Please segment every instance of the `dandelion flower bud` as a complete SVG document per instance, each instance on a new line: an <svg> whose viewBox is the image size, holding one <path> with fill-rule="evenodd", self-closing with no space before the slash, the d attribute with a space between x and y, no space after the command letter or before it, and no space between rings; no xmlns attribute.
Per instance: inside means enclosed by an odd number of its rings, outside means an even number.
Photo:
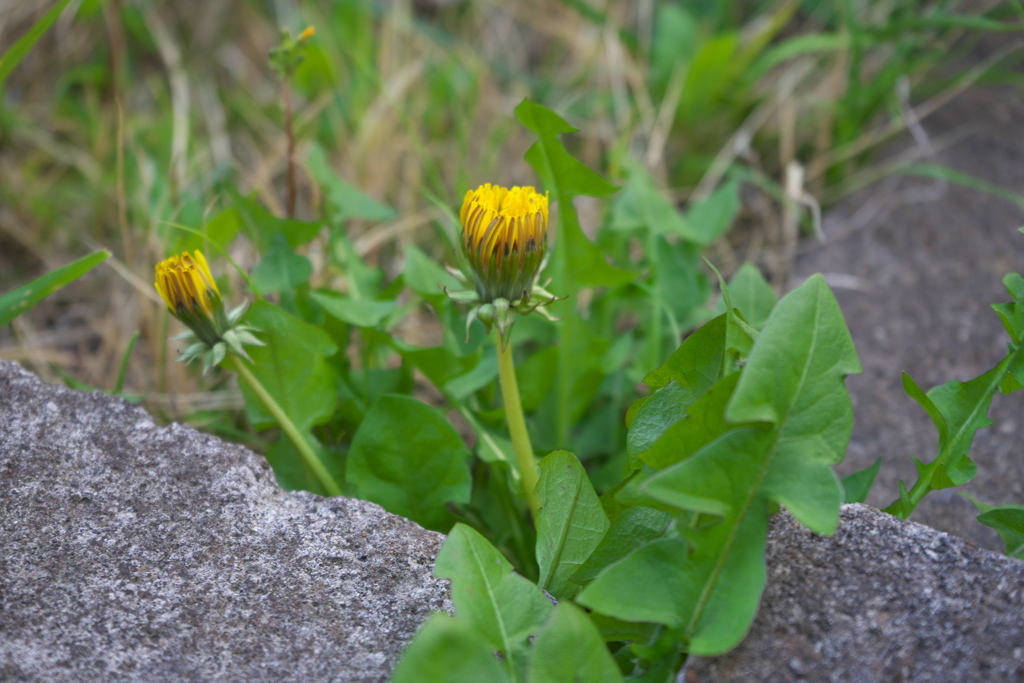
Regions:
<svg viewBox="0 0 1024 683"><path fill-rule="evenodd" d="M475 276L476 289L483 302L489 303L500 297L514 303L528 296L546 253L549 210L547 195L538 194L532 186L507 188L486 184L466 193L460 215L460 220L463 228L462 241L463 251Z"/></svg>
<svg viewBox="0 0 1024 683"><path fill-rule="evenodd" d="M461 283L474 288L458 291L445 291L455 302L473 304L467 319L467 340L472 320L480 319L489 331L492 325L497 326L504 347L516 316L537 311L549 319L554 320L543 308L559 299L537 284L537 277L544 265L547 249L549 206L547 194L540 194L532 187L513 187L509 189L495 185L485 184L466 193L460 213L462 228L461 254L463 271L448 269Z"/></svg>
<svg viewBox="0 0 1024 683"><path fill-rule="evenodd" d="M189 339L193 342L178 360L188 362L202 356L204 363L204 373L224 359L229 349L249 360L244 350L244 344L264 345L252 333L254 328L237 323L247 307L244 303L229 313L225 313L221 295L204 255L197 250L190 254L186 252L168 258L156 266L155 287L171 313L189 327L190 331L174 339Z"/></svg>

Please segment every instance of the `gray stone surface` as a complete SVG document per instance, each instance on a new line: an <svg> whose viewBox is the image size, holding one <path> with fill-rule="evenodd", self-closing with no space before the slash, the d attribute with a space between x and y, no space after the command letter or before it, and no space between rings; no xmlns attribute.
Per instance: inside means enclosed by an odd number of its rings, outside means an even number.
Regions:
<svg viewBox="0 0 1024 683"><path fill-rule="evenodd" d="M173 681L218 680L385 681L405 643L430 611L448 607L446 582L432 577L433 561L443 538L365 501L281 492L266 461L249 451L180 425L158 427L146 412L121 400L44 384L13 363L0 361L0 681Z"/></svg>
<svg viewBox="0 0 1024 683"><path fill-rule="evenodd" d="M833 538L814 535L785 512L773 518L767 548L768 578L759 613L746 640L733 652L715 659L694 658L679 677L680 683L735 682L831 681L846 683L889 681L972 681L992 683L1024 680L1024 563L974 547L958 538L915 523L900 520L863 505L844 505L839 528Z"/></svg>
<svg viewBox="0 0 1024 683"><path fill-rule="evenodd" d="M829 240L823 247L809 242L797 263L797 281L820 270L832 281L865 371L846 380L854 401L855 426L846 461L839 468L843 475L870 466L878 456L885 460L868 502L881 509L897 498L899 478L911 484L917 479L911 455L928 462L936 455L937 432L925 413L902 389L901 372L906 371L925 389L953 380L966 381L994 367L1005 354L1009 337L989 304L1009 300L1001 281L1008 272L1024 272L1024 236L1017 231L1024 222L1024 210L1014 203L974 189L930 179L896 176L874 185L843 202L829 212L824 229ZM941 165L1024 195L1024 103L1014 90L978 87L964 94L922 124L940 151L922 160ZM967 486L931 493L911 518L968 539L991 550L1002 551L1002 544L995 532L975 521L975 506L959 495L962 490L992 504L1024 503L1024 455L1021 450L1021 431L1024 427L1024 394L996 395L990 414L997 424L976 434L971 455L978 467L978 477ZM945 134L966 135L957 143L940 150Z"/></svg>

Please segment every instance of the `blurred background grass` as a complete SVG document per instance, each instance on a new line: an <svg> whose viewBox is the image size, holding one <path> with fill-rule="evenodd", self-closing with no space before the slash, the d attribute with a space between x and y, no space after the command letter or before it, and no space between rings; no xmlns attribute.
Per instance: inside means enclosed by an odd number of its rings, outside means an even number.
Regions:
<svg viewBox="0 0 1024 683"><path fill-rule="evenodd" d="M812 198L825 207L947 141L923 139L918 122L974 83L1019 83L1022 12L1019 1L801 0L532 0L304 1L206 0L199 2L84 0L72 3L3 85L0 100L0 293L101 246L114 252L108 263L0 331L0 357L21 361L45 378L111 389L131 336L141 334L128 363L125 388L168 417L242 405L238 393L166 358L167 317L151 284L154 264L186 243L187 234L170 224L202 228L240 195L253 195L276 216L285 214L287 151L280 84L266 58L283 28L317 30L290 85L295 115L298 219L320 219L325 200L318 162L385 208L380 220L349 220L357 251L392 275L401 268L402 246L413 243L444 260L454 227L442 207L457 207L465 190L482 182L537 184L522 155L532 140L511 115L516 104L527 96L557 111L582 130L566 140L575 154L617 184L638 164L676 206L708 195L728 173L743 180L742 207L733 229L712 246L711 257L729 273L745 260L758 263L778 289L785 281L799 236L795 200ZM0 2L0 53L26 33L53 2ZM887 160L884 143L908 128L918 141L916 151ZM593 236L609 213L594 201L579 206L584 229ZM245 269L260 261L254 246L240 238L229 253ZM427 316L410 316L404 335L430 337ZM316 240L305 254L319 264ZM977 48L997 33L996 49ZM806 231L814 227L810 212L801 220ZM332 276L316 269L322 285Z"/></svg>

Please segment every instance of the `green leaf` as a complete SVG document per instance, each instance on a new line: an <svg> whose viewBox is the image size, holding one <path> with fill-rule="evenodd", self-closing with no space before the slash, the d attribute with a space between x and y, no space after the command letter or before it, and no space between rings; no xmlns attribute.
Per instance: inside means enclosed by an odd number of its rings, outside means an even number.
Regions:
<svg viewBox="0 0 1024 683"><path fill-rule="evenodd" d="M584 612L570 602L563 602L554 611L549 621L537 636L531 652L527 679L529 683L615 683L623 680L618 667L605 645L600 633Z"/></svg>
<svg viewBox="0 0 1024 683"><path fill-rule="evenodd" d="M570 580L581 585L595 578L607 567L625 557L638 548L657 539L664 534L672 518L669 513L644 506L633 506L628 508L613 522L605 535L586 561L570 576Z"/></svg>
<svg viewBox="0 0 1024 683"><path fill-rule="evenodd" d="M282 433L278 440L270 445L265 455L273 470L276 480L282 489L289 491L303 490L326 496L330 495L314 472L308 467L289 436ZM325 448L311 432L307 431L302 434L307 443L311 445L319 458L335 482L345 482L345 460L343 456Z"/></svg>
<svg viewBox="0 0 1024 683"><path fill-rule="evenodd" d="M683 460L726 432L737 427L725 420L725 409L732 397L740 376L737 372L722 379L691 405L687 407L685 418L672 425L652 444L645 450L637 454L637 458L656 469L662 469Z"/></svg>
<svg viewBox="0 0 1024 683"><path fill-rule="evenodd" d="M776 425L780 434L766 469L763 485L767 496L785 506L801 522L818 533L830 534L836 529L843 490L830 465L840 462L844 457L853 426L852 403L844 385L845 375L862 372L855 349L836 299L821 275L814 275L804 284L788 294L773 311L766 326L754 346L726 414L726 419L732 422L767 422Z"/></svg>
<svg viewBox="0 0 1024 683"><path fill-rule="evenodd" d="M338 350L327 334L318 327L308 324L266 301L256 301L245 315L245 322L257 329L255 334L265 345L245 347L253 361L251 371L278 403L300 431L306 431L314 425L322 424L331 418L337 403L335 388L335 372L326 359L334 355ZM240 385L245 400L248 419L257 430L275 426L276 421L244 381Z"/></svg>
<svg viewBox="0 0 1024 683"><path fill-rule="evenodd" d="M638 456L649 449L675 424L684 418L692 402L692 392L687 388L673 382L667 386L657 390L642 403L632 419L627 436L627 467L631 469L639 469Z"/></svg>
<svg viewBox="0 0 1024 683"><path fill-rule="evenodd" d="M395 348L405 361L422 372L434 385L443 391L447 391L447 383L468 373L479 364L482 354L479 352L472 355L459 357L442 347L419 348L395 339L388 341Z"/></svg>
<svg viewBox="0 0 1024 683"><path fill-rule="evenodd" d="M537 523L537 559L540 570L539 585L560 600L573 597L580 588L568 579L587 559L600 542L609 527L609 522L583 467L574 455L565 451L554 451L540 462L541 476L535 492L542 504Z"/></svg>
<svg viewBox="0 0 1024 683"><path fill-rule="evenodd" d="M1010 368L1024 355L1018 347L992 370L967 382L952 381L933 388L926 395L908 374L904 373L904 390L923 407L935 425L939 435L939 453L933 461L918 468L921 479L914 496L898 500L884 511L900 516L909 515L920 500L929 490L961 485L971 480L976 474L976 465L967 457L975 432L994 423L987 415L994 394L1003 384Z"/></svg>
<svg viewBox="0 0 1024 683"><path fill-rule="evenodd" d="M380 291L384 274L381 269L368 265L360 256L346 234L342 232L333 234L331 240L331 253L333 258L340 267L345 276L348 287L348 293L354 299L363 299L374 298Z"/></svg>
<svg viewBox="0 0 1024 683"><path fill-rule="evenodd" d="M406 258L405 264L403 269L404 281L412 290L429 300L438 300L445 296L443 287L450 289L459 289L460 285L447 270L439 265L416 247L410 244L405 246Z"/></svg>
<svg viewBox="0 0 1024 683"><path fill-rule="evenodd" d="M632 164L629 169L630 174L626 184L614 203L610 226L612 230L629 231L648 229L657 234L671 234L692 242L698 242L700 236L690 226L674 205L656 188L650 176L640 164Z"/></svg>
<svg viewBox="0 0 1024 683"><path fill-rule="evenodd" d="M110 256L110 251L102 250L75 261L0 296L0 326L6 325L57 290L76 280Z"/></svg>
<svg viewBox="0 0 1024 683"><path fill-rule="evenodd" d="M1024 560L1024 506L1018 505L1009 505L1001 507L990 509L977 517L978 521L994 529L998 532L1005 544L1005 553L1009 556Z"/></svg>
<svg viewBox="0 0 1024 683"><path fill-rule="evenodd" d="M548 396L554 383L557 373L558 351L557 347L549 347L532 354L526 361L517 365L515 371L520 393L520 399L524 412L531 413L535 411Z"/></svg>
<svg viewBox="0 0 1024 683"><path fill-rule="evenodd" d="M644 378L643 382L655 390L666 386L671 382L675 382L689 392L691 402L695 400L716 382L721 376L723 358L725 346L726 316L722 314L708 322L687 338L660 368L649 373Z"/></svg>
<svg viewBox="0 0 1024 683"><path fill-rule="evenodd" d="M757 492L761 464L772 443L772 432L748 427L729 432L688 459L659 473L647 481L642 490L653 497L697 511L725 515L720 523L686 531L692 547L675 539L656 541L644 546L603 572L577 597L577 601L604 614L629 621L651 621L682 630L693 654L710 656L724 653L739 643L753 619L765 581L764 548L768 516L768 503Z"/></svg>
<svg viewBox="0 0 1024 683"><path fill-rule="evenodd" d="M739 192L739 180L730 180L719 187L708 197L690 208L687 214L686 221L696 236L696 241L703 245L709 245L726 232L731 226L740 209Z"/></svg>
<svg viewBox="0 0 1024 683"><path fill-rule="evenodd" d="M571 286L570 293L577 287L596 286L614 286L628 282L634 278L632 273L609 266L597 246L588 240L580 227L572 199L580 195L599 197L611 195L617 189L571 155L565 148L558 135L577 131L558 115L544 107L525 99L515 109L516 118L527 128L537 134L539 139L526 153L525 158L540 177L545 188L551 192L552 198L558 205L558 243L554 250L556 286L564 289Z"/></svg>
<svg viewBox="0 0 1024 683"><path fill-rule="evenodd" d="M727 364L724 373L732 372L739 368L741 360L746 358L759 334L757 329L747 323L733 302L730 289L719 271L709 260L705 259L706 264L713 270L719 282L721 293L721 297L727 316L726 338Z"/></svg>
<svg viewBox="0 0 1024 683"><path fill-rule="evenodd" d="M201 234L183 232L176 252L201 250L209 251L208 245L214 248L226 249L242 227L242 222L238 210L233 206L226 209L204 223Z"/></svg>
<svg viewBox="0 0 1024 683"><path fill-rule="evenodd" d="M758 330L762 329L777 301L774 292L757 267L750 263L744 263L734 275L729 285L733 306L739 310L746 322Z"/></svg>
<svg viewBox="0 0 1024 683"><path fill-rule="evenodd" d="M439 612L429 618L403 653L391 679L393 683L478 683L485 682L505 683L511 681L508 670L498 662L486 640L467 624Z"/></svg>
<svg viewBox="0 0 1024 683"><path fill-rule="evenodd" d="M695 434L718 435L690 456L666 468L635 479L629 486L642 497L679 509L687 524L677 527L687 542L657 541L641 548L603 572L578 597L579 602L610 616L631 621L655 621L681 630L692 654L711 656L727 651L741 640L755 615L765 576L763 552L769 512L774 503L782 503L811 530L830 534L836 527L843 490L830 465L842 458L852 427L852 406L842 379L861 368L837 303L822 276L815 276L785 297L773 310L741 373L725 377L720 384L735 382L735 390L714 392L702 399L704 417L681 420L665 434L692 422ZM725 427L713 408L731 393L723 414L732 424L758 423L754 426ZM656 591L625 589L622 584L628 579L640 586L665 586ZM690 413L699 413L696 402Z"/></svg>
<svg viewBox="0 0 1024 683"><path fill-rule="evenodd" d="M359 497L379 504L390 512L404 516L427 528L446 533L455 519L445 505L450 502L465 503L469 501L472 482L467 462L470 454L458 432L445 417L429 406L411 397L392 395L381 397L371 406L354 437L348 457L347 478Z"/></svg>
<svg viewBox="0 0 1024 683"><path fill-rule="evenodd" d="M272 238L272 246L265 254L262 260L253 271L251 277L257 289L264 293L273 292L288 292L309 281L313 273L313 267L309 259L294 252L283 235L279 233Z"/></svg>
<svg viewBox="0 0 1024 683"><path fill-rule="evenodd" d="M395 310L397 304L395 300L386 300L382 301L367 299L352 299L333 293L321 291L314 291L309 294L328 314L350 325L363 328L374 328L380 325L391 312Z"/></svg>
<svg viewBox="0 0 1024 683"><path fill-rule="evenodd" d="M865 469L844 477L841 481L844 491L844 503L862 503L866 501L872 485L880 468L882 458L877 458L873 465Z"/></svg>
<svg viewBox="0 0 1024 683"><path fill-rule="evenodd" d="M653 641L661 627L653 623L637 622L630 622L617 619L595 612L590 612L590 619L606 642L614 642L619 641L644 643Z"/></svg>
<svg viewBox="0 0 1024 683"><path fill-rule="evenodd" d="M234 197L235 205L242 222L249 230L250 237L261 253L265 253L271 248L274 236L279 233L283 235L291 248L295 249L312 240L321 230L323 223L318 221L309 222L293 219L276 217L257 200L251 197L244 197L235 193Z"/></svg>
<svg viewBox="0 0 1024 683"><path fill-rule="evenodd" d="M393 209L368 196L360 190L346 182L336 175L330 167L323 149L318 145L312 145L307 160L312 176L324 187L333 227L340 228L345 221L352 218L373 221L384 221L393 217L398 213Z"/></svg>
<svg viewBox="0 0 1024 683"><path fill-rule="evenodd" d="M996 311L1015 344L1020 345L1024 339L1024 280L1018 273L1011 273L1004 277L1003 284L1014 299L1014 303L1002 303L992 304L992 308Z"/></svg>
<svg viewBox="0 0 1024 683"><path fill-rule="evenodd" d="M71 0L60 0L44 14L30 27L28 31L4 52L0 57L0 86L2 86L8 76L19 63L25 58L32 48L49 30L57 20L60 15L69 4Z"/></svg>
<svg viewBox="0 0 1024 683"><path fill-rule="evenodd" d="M670 242L659 235L655 240L655 253L652 259L656 265L656 279L653 289L662 305L666 307L680 324L689 323L697 309L704 305L710 295L710 285L706 277L699 269L702 248L691 242L682 241Z"/></svg>
<svg viewBox="0 0 1024 683"><path fill-rule="evenodd" d="M643 546L619 562L610 566L577 596L576 602L599 613L629 622L650 622L676 627L683 626L682 615L691 611L692 598L689 594L693 590L684 571L689 547L679 539L663 539Z"/></svg>
<svg viewBox="0 0 1024 683"><path fill-rule="evenodd" d="M514 573L512 565L478 532L461 523L454 526L437 557L435 565L435 576L451 579L451 593L458 620L480 635L492 649L504 653L510 672L521 670L524 663L528 637L538 632L553 611L553 606L537 585Z"/></svg>

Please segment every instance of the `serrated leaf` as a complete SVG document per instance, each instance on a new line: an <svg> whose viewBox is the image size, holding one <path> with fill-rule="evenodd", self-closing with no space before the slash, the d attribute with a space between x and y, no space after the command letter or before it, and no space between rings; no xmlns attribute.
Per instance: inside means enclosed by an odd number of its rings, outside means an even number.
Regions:
<svg viewBox="0 0 1024 683"><path fill-rule="evenodd" d="M759 334L758 330L746 322L741 312L735 306L732 299L731 290L718 270L709 260L705 258L705 263L713 270L719 282L722 300L726 313L725 349L727 353L727 362L723 372L728 373L737 370L741 360L746 358Z"/></svg>
<svg viewBox="0 0 1024 683"><path fill-rule="evenodd" d="M467 461L470 454L459 433L444 416L422 402L407 396L390 395L381 397L371 406L354 437L348 456L347 480L354 488L359 498L377 503L392 513L404 516L429 529L446 532L455 520L445 505L450 502L463 503L469 502L472 482Z"/></svg>
<svg viewBox="0 0 1024 683"><path fill-rule="evenodd" d="M853 503L863 503L867 499L872 485L880 468L882 458L877 458L873 465L865 469L844 477L841 481L844 491L844 503L848 504Z"/></svg>
<svg viewBox="0 0 1024 683"><path fill-rule="evenodd" d="M1013 357L1007 369L1007 374L1000 385L999 389L1002 394L1010 394L1024 388L1024 355L1017 352L1019 348L1011 345L1010 351Z"/></svg>
<svg viewBox="0 0 1024 683"><path fill-rule="evenodd" d="M467 356L457 356L443 347L434 347L424 348L412 346L397 339L393 339L388 342L402 357L407 363L418 369L436 386L445 391L449 382L464 375L474 369L480 361L482 353L478 352Z"/></svg>
<svg viewBox="0 0 1024 683"><path fill-rule="evenodd" d="M704 446L737 426L725 420L725 409L732 397L740 376L737 372L723 378L708 390L695 402L686 408L686 416L672 425L646 450L637 455L638 459L657 469L665 468L690 456Z"/></svg>
<svg viewBox="0 0 1024 683"><path fill-rule="evenodd" d="M250 346L246 349L252 360L251 371L278 403L301 432L330 419L337 404L335 385L335 371L327 361L338 349L327 334L317 327L306 323L269 302L257 300L246 312L243 322L257 329L256 335L266 346ZM260 429L275 425L276 421L244 381L239 384L245 399L247 416L255 428Z"/></svg>
<svg viewBox="0 0 1024 683"><path fill-rule="evenodd" d="M535 492L542 505L537 522L537 559L540 570L539 585L560 600L573 597L579 590L579 586L568 579L587 559L600 542L610 525L584 469L576 457L567 451L553 451L540 462L541 475Z"/></svg>
<svg viewBox="0 0 1024 683"><path fill-rule="evenodd" d="M201 234L187 233L183 232L176 251L187 251L202 250L206 253L210 253L207 245L212 245L225 249L235 237L241 228L242 224L239 211L232 205L204 223Z"/></svg>
<svg viewBox="0 0 1024 683"><path fill-rule="evenodd" d="M780 432L763 483L765 495L785 506L801 522L818 533L832 534L838 522L838 512L843 493L841 486L830 466L842 461L853 427L852 403L844 384L845 375L861 372L861 367L838 303L822 276L816 275L790 293L776 306L749 357L726 413L726 419L735 423L763 421L775 424ZM811 487L812 482L824 488Z"/></svg>
<svg viewBox="0 0 1024 683"><path fill-rule="evenodd" d="M313 273L312 263L304 256L295 253L288 244L285 236L279 233L273 236L271 247L265 254L262 260L253 271L251 276L253 283L259 291L264 293L275 292L286 292L308 282Z"/></svg>
<svg viewBox="0 0 1024 683"><path fill-rule="evenodd" d="M435 565L435 576L451 579L451 593L458 620L480 634L490 647L501 652L506 656L510 671L522 670L514 665L514 659L525 665L525 650L529 636L536 633L547 620L553 608L552 604L535 584L513 572L512 565L478 532L460 522L454 526L438 555Z"/></svg>
<svg viewBox="0 0 1024 683"><path fill-rule="evenodd" d="M595 611L624 621L657 623L675 627L682 627L684 615L692 611L692 584L688 581L687 570L688 545L677 539L662 539L641 547L619 562L610 566L576 597L576 602Z"/></svg>
<svg viewBox="0 0 1024 683"><path fill-rule="evenodd" d="M977 468L968 456L975 432L994 423L987 415L994 394L1003 384L1010 368L1023 355L1017 349L991 370L967 382L952 381L934 388L925 394L909 376L904 373L904 388L929 414L939 433L939 453L933 461L919 467L920 479L914 488L919 490L913 498L901 491L900 498L884 511L903 517L912 512L917 502L931 489L962 485L974 478Z"/></svg>
<svg viewBox="0 0 1024 683"><path fill-rule="evenodd" d="M410 244L405 246L406 260L403 269L404 281L412 290L429 300L438 300L445 296L443 288L458 289L459 284L446 269L430 258L415 246Z"/></svg>
<svg viewBox="0 0 1024 683"><path fill-rule="evenodd" d="M610 566L577 596L577 602L600 613L630 622L654 622L678 629L689 635L689 651L693 654L712 656L727 651L742 639L754 617L765 580L764 552L768 512L762 501L755 501L753 510L738 525L718 524L704 530L704 547L691 548L685 542L675 539L658 540L640 548L619 562ZM716 596L707 595L709 567L713 570ZM719 562L720 553L727 546L725 561Z"/></svg>
<svg viewBox="0 0 1024 683"><path fill-rule="evenodd" d="M602 197L614 193L617 189L571 155L557 136L577 130L549 109L525 99L516 107L515 115L524 126L538 135L538 140L526 151L525 159L534 169L558 206L558 220L557 243L554 248L556 287L564 288L570 282L577 286L613 286L632 281L634 274L608 265L598 247L588 240L580 227L572 199L580 195Z"/></svg>
<svg viewBox="0 0 1024 683"><path fill-rule="evenodd" d="M233 192L234 205L242 222L249 230L248 234L261 253L265 253L271 248L273 239L276 234L283 234L292 250L312 240L320 231L323 226L321 221L305 221L275 216L255 198L242 196Z"/></svg>
<svg viewBox="0 0 1024 683"><path fill-rule="evenodd" d="M627 435L627 468L636 469L640 466L638 456L649 449L675 424L684 418L691 403L692 394L689 389L673 382L656 391L642 403L630 422Z"/></svg>
<svg viewBox="0 0 1024 683"><path fill-rule="evenodd" d="M757 267L750 263L744 263L734 275L728 287L731 295L732 304L749 324L758 330L762 329L777 302L777 298L774 292Z"/></svg>
<svg viewBox="0 0 1024 683"><path fill-rule="evenodd" d="M656 624L648 622L631 622L613 618L596 612L591 612L589 616L592 622L606 642L623 641L628 642L649 642L657 637L657 632L661 627Z"/></svg>
<svg viewBox="0 0 1024 683"><path fill-rule="evenodd" d="M926 412L929 416L939 432L940 438L948 438L948 430L945 418L931 399L919 386L908 373L904 372L902 375L902 381L905 392L919 404Z"/></svg>
<svg viewBox="0 0 1024 683"><path fill-rule="evenodd" d="M313 291L309 296L315 301L330 315L350 325L363 328L371 328L379 326L396 307L396 300L353 299L329 292Z"/></svg>
<svg viewBox="0 0 1024 683"><path fill-rule="evenodd" d="M723 356L725 347L726 315L723 314L709 321L688 337L660 368L649 373L644 378L643 382L655 390L666 386L673 381L690 392L692 403L721 377Z"/></svg>
<svg viewBox="0 0 1024 683"><path fill-rule="evenodd" d="M648 229L657 234L671 234L692 242L699 242L701 236L689 226L686 220L673 203L668 200L654 185L649 173L639 164L632 164L629 169L629 178L614 204L610 226L612 230L627 231Z"/></svg>
<svg viewBox="0 0 1024 683"><path fill-rule="evenodd" d="M571 581L580 585L595 578L607 567L622 559L641 546L653 541L662 535L673 518L669 513L652 508L641 506L632 506L627 509L613 522L601 541L588 558L570 577Z"/></svg>
<svg viewBox="0 0 1024 683"><path fill-rule="evenodd" d="M480 683L484 681L499 683L506 683L512 680L508 668L497 661L488 643L471 626L438 612L429 618L403 653L391 679L393 683L421 683L425 682L450 683Z"/></svg>
<svg viewBox="0 0 1024 683"><path fill-rule="evenodd" d="M310 149L307 160L313 176L324 188L332 222L332 227L339 229L347 219L353 218L374 221L388 220L397 214L395 210L370 197L338 176L330 167L323 149L315 143Z"/></svg>
<svg viewBox="0 0 1024 683"><path fill-rule="evenodd" d="M1024 506L1018 505L1009 505L990 509L977 517L979 522L996 530L1004 542L1005 546L1005 554L1020 559L1024 559Z"/></svg>
<svg viewBox="0 0 1024 683"><path fill-rule="evenodd" d="M691 207L687 213L686 218L687 223L695 234L699 243L707 246L727 231L731 226L740 208L739 191L739 180L730 180L719 187L707 198Z"/></svg>
<svg viewBox="0 0 1024 683"><path fill-rule="evenodd" d="M830 533L837 527L842 488L830 465L842 458L852 429L852 406L843 382L846 374L861 370L840 310L824 279L817 275L785 297L773 311L752 350L724 412L730 423L760 423L729 429L682 461L634 481L638 494L687 512L683 518L695 521L694 512L704 518L704 523L678 528L689 544L689 550L680 554L678 547L659 541L643 547L604 572L577 597L579 602L618 619L662 622L672 628L682 628L691 653L712 656L727 651L741 640L753 619L764 583L765 570L763 552L769 511L773 503L781 503L815 532ZM665 588L653 598L620 588L628 571L644 572L637 583L659 581ZM654 567L663 572L660 580L650 576Z"/></svg>
<svg viewBox="0 0 1024 683"><path fill-rule="evenodd" d="M532 648L527 679L529 683L615 683L623 680L618 667L605 645L601 635L585 613L570 602L564 602L555 608L549 621L537 636Z"/></svg>

